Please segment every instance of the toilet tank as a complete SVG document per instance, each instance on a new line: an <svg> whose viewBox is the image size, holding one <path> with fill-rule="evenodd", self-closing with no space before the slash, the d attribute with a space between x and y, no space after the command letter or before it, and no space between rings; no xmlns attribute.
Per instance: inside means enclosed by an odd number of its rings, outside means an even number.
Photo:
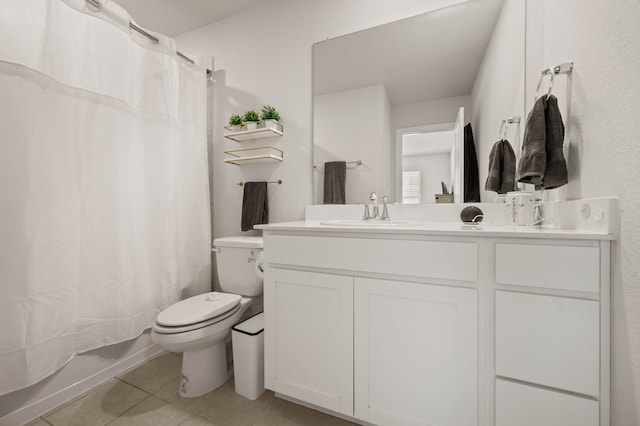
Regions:
<svg viewBox="0 0 640 426"><path fill-rule="evenodd" d="M263 238L254 236L238 236L234 237L224 237L214 239L213 245L216 252L216 263L220 287L223 292L233 293L251 297L262 294L263 288L262 278L258 274L256 270L256 259L260 265L262 262Z"/></svg>

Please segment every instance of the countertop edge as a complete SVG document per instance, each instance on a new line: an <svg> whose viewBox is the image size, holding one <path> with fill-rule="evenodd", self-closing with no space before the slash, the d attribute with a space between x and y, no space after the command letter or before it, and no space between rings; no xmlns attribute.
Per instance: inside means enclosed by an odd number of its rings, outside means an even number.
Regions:
<svg viewBox="0 0 640 426"><path fill-rule="evenodd" d="M460 223L444 222L426 223L422 225L383 227L369 226L346 226L322 224L318 221L296 221L259 225L255 225L254 228L268 232L316 232L385 235L416 235L484 237L499 238L526 238L549 239L611 240L616 240L618 235L580 230L570 230L547 228L492 225L485 225L471 226Z"/></svg>

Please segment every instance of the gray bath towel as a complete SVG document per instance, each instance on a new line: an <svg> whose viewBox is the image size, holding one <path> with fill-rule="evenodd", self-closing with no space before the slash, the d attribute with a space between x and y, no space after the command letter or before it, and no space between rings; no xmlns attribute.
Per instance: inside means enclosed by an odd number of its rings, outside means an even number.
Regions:
<svg viewBox="0 0 640 426"><path fill-rule="evenodd" d="M268 210L267 187L267 182L263 181L257 182L245 182L244 187L241 223L241 231L247 231L252 230L255 224L264 224L268 223Z"/></svg>
<svg viewBox="0 0 640 426"><path fill-rule="evenodd" d="M335 161L333 162L326 162L324 165L324 204L345 204L346 166L346 161Z"/></svg>
<svg viewBox="0 0 640 426"><path fill-rule="evenodd" d="M489 166L489 171L485 186L485 190L497 192L499 194L504 194L515 189L515 164L516 166L515 154L510 143L506 140L500 140L494 144L490 153Z"/></svg>
<svg viewBox="0 0 640 426"><path fill-rule="evenodd" d="M544 177L546 165L546 127L545 120L546 96L541 96L535 103L527 118L521 156L518 166L518 181L529 184L541 185Z"/></svg>
<svg viewBox="0 0 640 426"><path fill-rule="evenodd" d="M556 97L552 95L547 99L545 113L546 135L546 164L543 182L544 189L553 189L568 183L568 178L567 167L563 152L564 132L564 127L561 116Z"/></svg>

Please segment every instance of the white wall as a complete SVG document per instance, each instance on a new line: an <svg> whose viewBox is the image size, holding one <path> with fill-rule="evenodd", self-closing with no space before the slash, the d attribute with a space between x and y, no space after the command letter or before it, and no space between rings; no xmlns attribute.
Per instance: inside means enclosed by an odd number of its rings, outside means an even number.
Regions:
<svg viewBox="0 0 640 426"><path fill-rule="evenodd" d="M283 185L269 185L270 221L274 222L303 219L305 205L312 203L313 172L312 167L312 45L317 42L458 3L464 0L399 0L392 2L381 0L324 0L320 2L307 0L269 0L255 8L222 21L193 31L176 38L181 52L215 57L216 96L214 148L212 163L214 184L214 236L240 234L240 216L243 190L234 184L245 180L283 179ZM259 109L264 104L273 105L281 112L285 135L278 139L263 140L257 144L273 144L284 151L284 160L281 164L232 167L223 163L223 151L238 148L238 144L223 138L223 126L231 114L251 108Z"/></svg>
<svg viewBox="0 0 640 426"><path fill-rule="evenodd" d="M472 106L471 119L478 161L481 202L494 202L497 193L484 190L488 173L489 155L493 144L498 140L501 121L511 116L521 116L520 126L514 125L509 127L507 137L518 157L521 138L524 132L525 114L524 108L525 78L525 27L523 19L525 12L525 0L505 0L503 7L472 90Z"/></svg>
<svg viewBox="0 0 640 426"><path fill-rule="evenodd" d="M543 68L574 60L575 67L570 79L562 76L555 79L553 93L558 97L566 129L565 140L569 173L569 183L565 192L570 199L604 196L619 196L621 236L613 245L612 322L612 426L640 425L640 230L637 213L640 209L640 145L638 141L640 130L640 38L637 25L640 20L640 5L637 0L618 0L605 2L597 0L535 0L527 3L527 108L531 107L538 76Z"/></svg>
<svg viewBox="0 0 640 426"><path fill-rule="evenodd" d="M347 169L346 184L346 204L365 202L371 190L381 194L388 194L391 186L390 165L389 161L391 146L389 134L389 100L384 85L375 85L314 97L314 139L315 144L314 159L316 166L314 173L314 204L323 204L323 189L324 169L322 165L327 161L362 161L362 165L356 167L349 165Z"/></svg>
<svg viewBox="0 0 640 426"><path fill-rule="evenodd" d="M427 155L420 155L403 157L403 169L406 171L421 171L421 204L435 203L435 194L442 194L441 182L445 182L450 189L451 171L450 153L434 153Z"/></svg>

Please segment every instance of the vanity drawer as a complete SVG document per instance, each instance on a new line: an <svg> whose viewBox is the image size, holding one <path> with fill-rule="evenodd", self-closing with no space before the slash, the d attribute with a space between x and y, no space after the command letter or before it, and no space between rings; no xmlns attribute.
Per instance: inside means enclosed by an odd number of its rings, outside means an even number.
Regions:
<svg viewBox="0 0 640 426"><path fill-rule="evenodd" d="M474 242L456 242L409 240L398 240L366 238L316 237L280 235L265 235L264 240L264 258L266 263L373 273L474 282L478 281L478 245Z"/></svg>
<svg viewBox="0 0 640 426"><path fill-rule="evenodd" d="M495 250L496 258L496 283L556 289L597 292L599 291L600 252L597 247L566 246L558 245L537 245L498 243Z"/></svg>
<svg viewBox="0 0 640 426"><path fill-rule="evenodd" d="M495 335L496 339L495 357L496 375L596 397L599 397L600 351L599 303L595 301L501 291L496 291Z"/></svg>
<svg viewBox="0 0 640 426"><path fill-rule="evenodd" d="M496 426L567 426L571 425L588 426L599 426L599 403L593 400L502 380L498 379L496 383Z"/></svg>

